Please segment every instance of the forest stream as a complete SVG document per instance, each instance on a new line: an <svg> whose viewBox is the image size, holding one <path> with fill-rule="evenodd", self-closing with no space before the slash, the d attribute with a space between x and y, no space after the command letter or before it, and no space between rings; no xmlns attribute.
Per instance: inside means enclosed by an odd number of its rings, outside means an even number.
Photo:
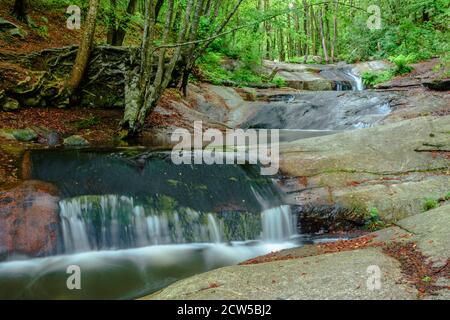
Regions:
<svg viewBox="0 0 450 320"><path fill-rule="evenodd" d="M268 253L309 244L332 241L334 237L300 234L296 215L292 213L290 206L283 202L283 196L276 177L259 176L258 166L250 165L173 165L169 152L155 151L139 147L117 149L67 149L35 150L30 152L31 179L53 184L60 191L57 205L59 214L49 226L53 243L47 252L42 252L43 256L30 259L20 253L8 255L0 264L0 298L41 299L124 299L135 298L155 292L178 280L206 271L242 262ZM333 134L338 132L367 126L389 113L389 106L384 102L377 101L363 110L352 109L330 116L327 111L308 105L307 95L315 95L311 92L300 95L288 93L271 96L270 101L264 105L261 113L249 117L243 127L266 128L265 121L272 123L271 128L282 129L280 136L281 143L300 139ZM73 264L83 269L83 290L68 291L65 286L66 271ZM291 122L299 118L283 111L284 106L289 106L291 112L312 112L311 117L299 123ZM355 81L347 90L359 95L359 82ZM314 116L321 127L303 126L306 122L314 124ZM55 201L44 197L41 201ZM346 239L345 234L336 239Z"/></svg>

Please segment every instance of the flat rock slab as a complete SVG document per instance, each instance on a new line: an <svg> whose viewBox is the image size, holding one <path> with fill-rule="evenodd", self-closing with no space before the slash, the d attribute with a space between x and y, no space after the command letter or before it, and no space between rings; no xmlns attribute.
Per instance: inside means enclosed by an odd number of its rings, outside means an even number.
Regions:
<svg viewBox="0 0 450 320"><path fill-rule="evenodd" d="M266 300L289 299L414 299L417 294L416 289L402 280L399 262L385 255L377 247L368 249L315 256L301 259L282 261L252 265L227 267L192 277L176 283L145 299L228 299L232 300L241 299L245 300L250 299ZM381 271L381 290L370 290L367 284L370 275L367 270L371 266L378 266Z"/></svg>
<svg viewBox="0 0 450 320"><path fill-rule="evenodd" d="M398 222L397 225L403 229L413 234L418 246L424 255L429 257L434 261L438 263L446 262L450 255L450 204L447 204L433 210L404 219Z"/></svg>

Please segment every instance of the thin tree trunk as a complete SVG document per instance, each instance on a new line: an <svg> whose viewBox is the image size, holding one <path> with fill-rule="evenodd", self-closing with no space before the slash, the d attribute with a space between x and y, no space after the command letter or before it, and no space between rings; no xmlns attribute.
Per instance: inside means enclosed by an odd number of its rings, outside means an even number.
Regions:
<svg viewBox="0 0 450 320"><path fill-rule="evenodd" d="M137 4L137 0L130 0L126 12L126 17L121 21L117 24L115 20L115 16L113 12L111 17L112 23L110 29L108 33L108 44L115 46L122 46L126 35L126 30L130 21L130 16L134 14L136 11ZM111 0L111 5L115 8L117 0Z"/></svg>
<svg viewBox="0 0 450 320"><path fill-rule="evenodd" d="M310 35L308 25L308 6L306 0L303 0L303 4L304 18L303 22L304 26L303 25L306 38L306 40L304 43L304 63L307 63L309 50Z"/></svg>
<svg viewBox="0 0 450 320"><path fill-rule="evenodd" d="M311 47L311 51L312 55L316 55L317 54L316 41L317 43L316 30L316 22L315 24L316 19L314 9L314 8L311 4L310 9L310 23L311 39L312 43Z"/></svg>
<svg viewBox="0 0 450 320"><path fill-rule="evenodd" d="M28 23L27 8L28 10L28 0L15 0L15 1L12 13L20 21Z"/></svg>
<svg viewBox="0 0 450 320"><path fill-rule="evenodd" d="M89 57L92 47L94 39L96 24L96 20L100 2L100 0L89 0L89 9L85 25L84 30L83 38L77 53L76 59L69 78L66 83L66 89L72 92L76 90L79 86L86 70Z"/></svg>
<svg viewBox="0 0 450 320"><path fill-rule="evenodd" d="M333 31L334 31L333 35L333 39L331 49L331 58L334 62L335 61L336 51L336 45L338 33L337 16L338 14L339 4L338 0L335 0L335 8L333 16Z"/></svg>
<svg viewBox="0 0 450 320"><path fill-rule="evenodd" d="M319 21L320 35L321 39L324 58L327 64L329 63L329 59L327 47L326 40L324 33L323 13L323 8L320 8L319 11Z"/></svg>

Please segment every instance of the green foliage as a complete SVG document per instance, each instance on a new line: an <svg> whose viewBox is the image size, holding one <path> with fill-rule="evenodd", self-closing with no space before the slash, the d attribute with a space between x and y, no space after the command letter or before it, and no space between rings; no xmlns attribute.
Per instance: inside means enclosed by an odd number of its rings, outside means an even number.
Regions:
<svg viewBox="0 0 450 320"><path fill-rule="evenodd" d="M278 86L276 87L282 88L287 86L287 84L285 80L286 79L284 79L280 77L276 76L273 80L272 82L276 85Z"/></svg>
<svg viewBox="0 0 450 320"><path fill-rule="evenodd" d="M370 215L368 220L366 223L366 227L368 230L375 231L381 229L385 227L385 223L381 220L379 212L377 208L371 208L370 211L369 215Z"/></svg>
<svg viewBox="0 0 450 320"><path fill-rule="evenodd" d="M426 198L423 204L423 209L425 212L433 209L437 208L438 204L438 201L434 199L430 198Z"/></svg>
<svg viewBox="0 0 450 320"><path fill-rule="evenodd" d="M410 54L406 56L402 54L398 55L398 56L389 58L390 61L395 64L394 74L397 75L401 75L405 74L410 73L413 69L409 64L414 62L416 59L414 55Z"/></svg>
<svg viewBox="0 0 450 320"><path fill-rule="evenodd" d="M258 74L254 70L257 64L246 61L239 60L235 61L230 59L230 57L224 54L210 50L210 51L199 60L199 66L202 72L202 75L206 78L202 79L216 85L227 84L232 84L238 86L245 86L251 84L259 85L267 82L267 79ZM270 82L280 87L287 85L282 78L276 77ZM227 67L225 65L234 64ZM237 58L234 55L233 58Z"/></svg>
<svg viewBox="0 0 450 320"><path fill-rule="evenodd" d="M450 192L448 192L444 198L446 201L450 200Z"/></svg>
<svg viewBox="0 0 450 320"><path fill-rule="evenodd" d="M378 84L386 82L390 80L394 77L394 72L390 70L386 70L388 71L375 72L367 71L362 74L362 78L364 85L368 87L372 87Z"/></svg>
<svg viewBox="0 0 450 320"><path fill-rule="evenodd" d="M100 120L99 118L95 116L92 116L88 118L82 120L77 123L77 129L80 130L87 129L97 125L100 124Z"/></svg>

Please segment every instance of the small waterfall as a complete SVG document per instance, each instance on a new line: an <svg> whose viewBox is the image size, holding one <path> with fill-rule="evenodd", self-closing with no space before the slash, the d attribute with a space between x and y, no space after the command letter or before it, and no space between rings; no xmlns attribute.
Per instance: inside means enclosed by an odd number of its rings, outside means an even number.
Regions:
<svg viewBox="0 0 450 320"><path fill-rule="evenodd" d="M357 75L351 70L347 70L343 72L352 79L353 91L363 91L364 89L364 85L361 77Z"/></svg>
<svg viewBox="0 0 450 320"><path fill-rule="evenodd" d="M210 237L214 243L218 243L222 242L222 234L219 227L217 220L215 216L211 214L208 214L208 227L209 229Z"/></svg>
<svg viewBox="0 0 450 320"><path fill-rule="evenodd" d="M87 196L60 201L60 212L65 252L83 252L87 251L141 247L151 245L176 244L196 242L221 242L222 236L217 219L212 213L206 216L189 208L184 209L180 212L176 211L170 212L159 212L153 208L145 208L139 205L135 206L133 198L113 195Z"/></svg>
<svg viewBox="0 0 450 320"><path fill-rule="evenodd" d="M290 207L286 205L269 209L262 212L262 239L266 241L278 241L289 240L292 236L296 234L294 226L295 226L294 219L291 213Z"/></svg>
<svg viewBox="0 0 450 320"><path fill-rule="evenodd" d="M289 240L293 236L297 234L296 229L297 222L291 211L290 206L284 205L273 207L272 208L262 195L253 188L252 191L259 202L264 209L261 214L262 230L261 238L265 241L278 241Z"/></svg>
<svg viewBox="0 0 450 320"><path fill-rule="evenodd" d="M231 241L261 240L268 241L275 241L288 240L295 232L295 222L288 206L281 206L265 209L259 215L249 212L207 213L199 212L189 208L176 207L170 208L160 208L153 202L145 204L136 204L136 199L131 197L111 195L101 196L84 196L60 201L60 211L62 236L65 253L73 253L100 250L112 250L134 248L155 245L198 243L225 243ZM259 201L263 202L263 197L255 192Z"/></svg>

